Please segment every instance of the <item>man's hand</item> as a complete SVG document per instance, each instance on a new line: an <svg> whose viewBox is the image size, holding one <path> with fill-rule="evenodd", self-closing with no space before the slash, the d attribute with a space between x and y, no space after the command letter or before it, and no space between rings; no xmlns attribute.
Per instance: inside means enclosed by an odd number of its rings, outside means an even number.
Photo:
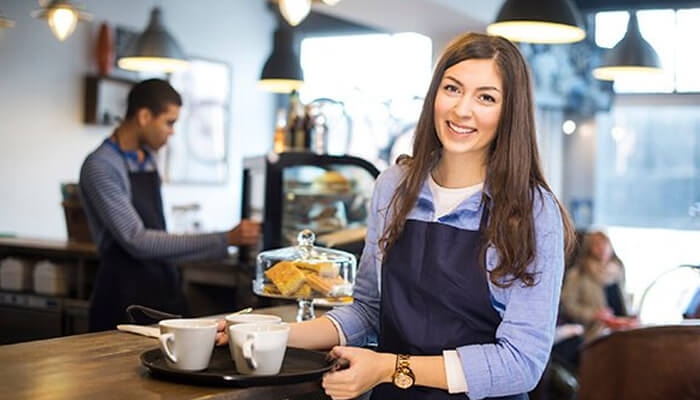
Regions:
<svg viewBox="0 0 700 400"><path fill-rule="evenodd" d="M236 246L241 246L254 245L258 243L260 236L260 223L250 220L245 219L228 233L228 244Z"/></svg>

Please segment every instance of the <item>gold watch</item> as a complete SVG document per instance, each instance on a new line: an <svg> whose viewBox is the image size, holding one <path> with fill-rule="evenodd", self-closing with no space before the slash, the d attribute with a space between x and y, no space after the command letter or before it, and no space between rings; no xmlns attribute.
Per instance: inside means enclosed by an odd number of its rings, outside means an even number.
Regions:
<svg viewBox="0 0 700 400"><path fill-rule="evenodd" d="M415 382L415 376L412 370L411 371L409 360L410 356L402 354L397 354L396 364L395 371L393 375L393 384L397 387L401 389L407 389L413 386Z"/></svg>

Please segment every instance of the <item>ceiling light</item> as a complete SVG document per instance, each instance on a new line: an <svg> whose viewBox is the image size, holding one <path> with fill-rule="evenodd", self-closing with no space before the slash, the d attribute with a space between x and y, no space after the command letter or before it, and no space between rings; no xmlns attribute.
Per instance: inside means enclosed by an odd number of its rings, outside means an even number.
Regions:
<svg viewBox="0 0 700 400"><path fill-rule="evenodd" d="M301 67L293 30L289 27L285 27L279 26L274 33L274 38L272 54L270 55L263 68L259 82L259 87L264 90L279 93L290 93L294 90L298 90L303 84L303 71Z"/></svg>
<svg viewBox="0 0 700 400"><path fill-rule="evenodd" d="M342 0L277 0L280 13L290 26L296 26L302 22L307 17L310 12L312 3L321 3L330 6L335 6Z"/></svg>
<svg viewBox="0 0 700 400"><path fill-rule="evenodd" d="M189 65L188 60L181 48L175 40L169 33L164 26L162 22L162 14L160 8L156 7L152 9L149 23L146 29L131 42L126 51L124 56L118 60L118 66L123 69L129 70L159 72L171 72L180 71L186 69Z"/></svg>
<svg viewBox="0 0 700 400"><path fill-rule="evenodd" d="M1 11L0 12L0 29L10 28L14 27L14 21L9 19L4 16L3 15Z"/></svg>
<svg viewBox="0 0 700 400"><path fill-rule="evenodd" d="M86 13L66 0L51 0L50 2L44 1L40 1L41 8L32 12L32 16L35 18L47 19L51 30L58 39L62 41L72 34L76 26L78 21L89 21L92 17L90 14Z"/></svg>
<svg viewBox="0 0 700 400"><path fill-rule="evenodd" d="M507 0L500 10L494 22L487 27L488 34L502 36L512 41L520 42L556 44L577 42L583 40L586 35L582 18L574 3L570 0Z"/></svg>
<svg viewBox="0 0 700 400"><path fill-rule="evenodd" d="M643 78L651 76L657 76L664 73L658 55L650 44L643 38L639 29L636 12L631 12L625 36L612 49L608 50L603 63L601 66L593 70L593 76L598 79L603 80L614 80L624 77L632 77Z"/></svg>
<svg viewBox="0 0 700 400"><path fill-rule="evenodd" d="M284 18L292 27L297 25L306 18L310 11L311 5L311 0L279 0L279 9L281 14Z"/></svg>

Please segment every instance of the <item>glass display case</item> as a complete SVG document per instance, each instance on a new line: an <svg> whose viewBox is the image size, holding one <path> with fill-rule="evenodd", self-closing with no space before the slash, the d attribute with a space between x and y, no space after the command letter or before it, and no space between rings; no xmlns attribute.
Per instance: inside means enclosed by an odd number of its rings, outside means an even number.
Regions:
<svg viewBox="0 0 700 400"><path fill-rule="evenodd" d="M310 228L316 235L317 245L345 250L357 256L361 253L366 229L366 218L375 180L379 172L370 162L358 157L322 155L304 152L279 153L273 153L263 156L245 158L243 163L242 202L241 217L263 221L261 242L253 255L241 249L241 260L252 261L259 251L296 245L298 232Z"/></svg>
<svg viewBox="0 0 700 400"><path fill-rule="evenodd" d="M355 256L347 252L315 246L315 235L310 229L303 229L297 236L297 245L271 250L263 251L258 254L256 261L256 273L253 282L253 292L259 296L297 300L299 305L297 321L309 320L314 318L314 300L339 301L351 299L356 273L356 260Z"/></svg>

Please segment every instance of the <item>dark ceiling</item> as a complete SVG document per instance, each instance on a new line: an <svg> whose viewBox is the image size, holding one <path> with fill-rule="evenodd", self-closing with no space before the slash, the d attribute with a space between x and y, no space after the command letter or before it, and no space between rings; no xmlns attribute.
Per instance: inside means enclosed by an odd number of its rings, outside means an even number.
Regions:
<svg viewBox="0 0 700 400"><path fill-rule="evenodd" d="M695 8L700 7L700 1L680 0L574 0L580 10L584 12L611 10L644 9L655 8L655 9L672 8Z"/></svg>

